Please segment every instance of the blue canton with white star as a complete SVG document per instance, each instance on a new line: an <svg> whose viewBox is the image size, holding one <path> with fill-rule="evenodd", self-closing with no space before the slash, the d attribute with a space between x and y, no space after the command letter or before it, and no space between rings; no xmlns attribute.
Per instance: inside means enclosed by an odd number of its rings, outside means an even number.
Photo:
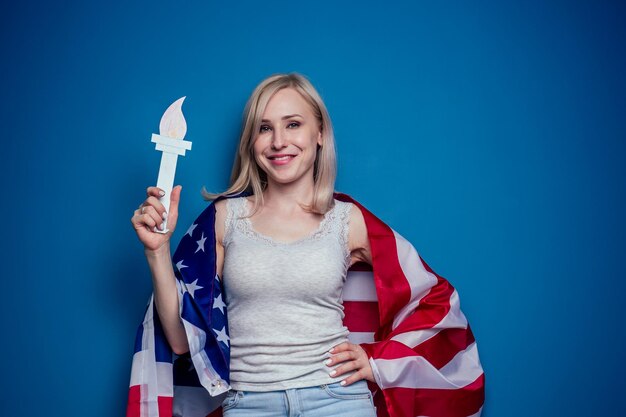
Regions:
<svg viewBox="0 0 626 417"><path fill-rule="evenodd" d="M211 204L192 224L182 238L174 254L173 260L177 284L183 295L181 317L203 331L206 335L204 350L207 357L211 359L211 365L224 381L229 382L230 339L228 334L227 313L223 295L222 285L216 271L216 247L214 226L215 222L215 205ZM179 365L177 370L189 372L189 365ZM188 379L179 374L177 379L181 380ZM190 362L188 357L180 359Z"/></svg>

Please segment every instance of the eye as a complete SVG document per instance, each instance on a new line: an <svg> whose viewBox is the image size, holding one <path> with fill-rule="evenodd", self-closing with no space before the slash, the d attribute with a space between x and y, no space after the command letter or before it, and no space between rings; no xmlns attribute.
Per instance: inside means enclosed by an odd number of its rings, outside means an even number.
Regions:
<svg viewBox="0 0 626 417"><path fill-rule="evenodd" d="M298 128L300 125L300 123L296 122L292 122L287 125L287 128L292 129Z"/></svg>
<svg viewBox="0 0 626 417"><path fill-rule="evenodd" d="M264 133L270 131L271 129L270 125L264 124L260 126L259 131L260 133Z"/></svg>

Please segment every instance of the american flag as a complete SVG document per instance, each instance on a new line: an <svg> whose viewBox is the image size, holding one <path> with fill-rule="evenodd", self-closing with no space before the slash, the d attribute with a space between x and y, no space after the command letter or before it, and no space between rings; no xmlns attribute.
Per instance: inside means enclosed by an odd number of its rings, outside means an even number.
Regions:
<svg viewBox="0 0 626 417"><path fill-rule="evenodd" d="M358 264L349 270L343 293L345 316L344 323L350 331L350 341L361 344L368 354L376 382L369 387L374 393L378 417L480 417L484 401L484 376L473 335L466 319L461 311L458 293L446 280L435 273L421 258L411 244L352 198L344 194L335 194L336 199L355 203L362 211L368 231L373 266ZM215 207L212 203L194 222L183 237L173 257L181 302L180 313L189 340L190 354L179 357L172 365L172 353L164 337L152 299L137 335L132 368L127 417L191 417L220 416L221 394L228 390L229 339L226 312L215 264Z"/></svg>

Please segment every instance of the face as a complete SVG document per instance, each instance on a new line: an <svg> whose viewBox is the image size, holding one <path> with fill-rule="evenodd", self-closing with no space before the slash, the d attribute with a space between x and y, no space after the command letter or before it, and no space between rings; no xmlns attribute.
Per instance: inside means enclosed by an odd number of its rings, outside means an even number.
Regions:
<svg viewBox="0 0 626 417"><path fill-rule="evenodd" d="M268 183L288 184L300 181L307 181L312 180L317 147L322 144L322 136L320 130L319 123L310 106L296 90L289 88L284 88L275 93L268 103L262 117L260 128L254 141L254 154L256 162L267 175Z"/></svg>

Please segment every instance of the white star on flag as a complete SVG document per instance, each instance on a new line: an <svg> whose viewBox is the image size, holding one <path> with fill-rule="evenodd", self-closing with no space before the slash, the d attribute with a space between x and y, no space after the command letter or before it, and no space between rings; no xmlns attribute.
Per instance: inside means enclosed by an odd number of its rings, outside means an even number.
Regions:
<svg viewBox="0 0 626 417"><path fill-rule="evenodd" d="M204 244L206 240L206 236L205 238L203 232L202 235L201 239L197 241L198 247L195 252L196 253L201 250L204 252Z"/></svg>
<svg viewBox="0 0 626 417"><path fill-rule="evenodd" d="M187 266L183 264L183 260L180 260L180 261L176 263L176 266L179 271L183 270L182 269L187 267Z"/></svg>
<svg viewBox="0 0 626 417"><path fill-rule="evenodd" d="M191 283L187 284L184 284L182 287L183 293L186 291L190 293L191 297L194 297L195 291L204 288L198 285L197 286L198 279L197 279Z"/></svg>
<svg viewBox="0 0 626 417"><path fill-rule="evenodd" d="M229 346L229 341L230 339L226 333L225 326L220 331L213 329L217 336L217 340L226 344L226 346Z"/></svg>
<svg viewBox="0 0 626 417"><path fill-rule="evenodd" d="M224 314L224 309L226 306L222 299L222 294L219 294L218 296L214 298L214 301L213 308L217 308L222 312L220 313Z"/></svg>
<svg viewBox="0 0 626 417"><path fill-rule="evenodd" d="M188 236L192 237L193 232L198 225L196 224L192 224L189 228L185 234L186 235L190 235Z"/></svg>

